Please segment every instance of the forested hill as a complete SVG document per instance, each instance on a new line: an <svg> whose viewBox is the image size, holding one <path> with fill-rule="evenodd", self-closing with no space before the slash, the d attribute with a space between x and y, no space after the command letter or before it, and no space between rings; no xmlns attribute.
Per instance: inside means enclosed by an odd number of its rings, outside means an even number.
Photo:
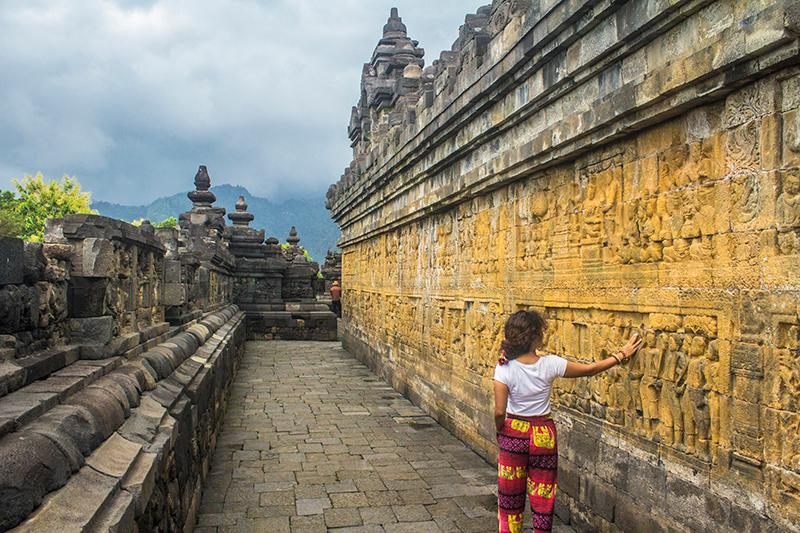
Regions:
<svg viewBox="0 0 800 533"><path fill-rule="evenodd" d="M255 216L255 220L251 223L251 227L266 229L266 236L274 236L284 243L292 224L296 226L301 240L300 244L305 247L316 261L323 263L328 249L334 249L339 235L339 230L330 218L329 212L324 208L324 198L289 200L274 202L264 198L251 195L245 187L224 184L210 188L217 198L214 207L223 207L229 212L234 210L235 203L240 195L244 196L248 204L248 211ZM145 217L154 223L171 217L175 217L191 208L191 203L184 192L170 196L159 198L147 205L133 206L123 205L100 201L93 202L91 207L103 215L128 221Z"/></svg>

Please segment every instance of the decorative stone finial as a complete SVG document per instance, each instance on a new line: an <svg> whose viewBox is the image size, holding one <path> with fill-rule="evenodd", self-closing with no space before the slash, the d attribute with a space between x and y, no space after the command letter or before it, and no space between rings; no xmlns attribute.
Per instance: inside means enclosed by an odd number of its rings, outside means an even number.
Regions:
<svg viewBox="0 0 800 533"><path fill-rule="evenodd" d="M383 29L383 33L385 37L402 35L404 37L407 33L407 29L399 15L397 7L393 7L390 11L390 16L386 24Z"/></svg>
<svg viewBox="0 0 800 533"><path fill-rule="evenodd" d="M153 235L155 234L155 229L153 225L151 223L149 219L144 219L141 223L139 227L141 232L143 233Z"/></svg>
<svg viewBox="0 0 800 533"><path fill-rule="evenodd" d="M200 165L195 177L194 182L196 189L188 193L187 195L195 207L210 207L213 202L216 201L216 196L211 192L209 190L211 183L209 174L208 174L206 166Z"/></svg>
<svg viewBox="0 0 800 533"><path fill-rule="evenodd" d="M249 223L256 217L246 211L248 206L243 196L240 195L235 205L235 211L228 214L228 218L237 226L249 226Z"/></svg>
<svg viewBox="0 0 800 533"><path fill-rule="evenodd" d="M287 238L286 242L292 246L296 246L300 241L300 239L298 236L295 226L292 226L289 232L289 236Z"/></svg>

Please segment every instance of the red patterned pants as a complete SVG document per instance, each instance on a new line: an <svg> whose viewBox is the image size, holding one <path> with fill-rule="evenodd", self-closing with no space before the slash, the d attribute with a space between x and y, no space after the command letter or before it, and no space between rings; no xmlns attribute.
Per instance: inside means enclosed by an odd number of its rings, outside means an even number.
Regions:
<svg viewBox="0 0 800 533"><path fill-rule="evenodd" d="M526 496L530 499L533 522L534 533L551 531L553 510L556 490L557 468L557 441L555 424L549 416L529 417L510 415L506 418L503 430L496 435L499 447L498 460L498 509L499 531L503 533L513 533L522 532L522 522Z"/></svg>

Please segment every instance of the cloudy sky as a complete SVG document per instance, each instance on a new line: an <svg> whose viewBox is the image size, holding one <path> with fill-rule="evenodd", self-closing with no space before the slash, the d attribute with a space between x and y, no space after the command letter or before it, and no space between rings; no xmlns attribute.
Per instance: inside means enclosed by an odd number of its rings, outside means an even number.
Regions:
<svg viewBox="0 0 800 533"><path fill-rule="evenodd" d="M246 186L253 194L277 198L321 195L351 161L346 129L351 107L357 100L361 66L371 56L392 5L398 7L411 35L426 49L426 65L454 41L465 14L488 0L197 0L0 0L0 188L10 188L12 178L41 171L48 177L74 174L95 199L134 204L188 189L198 164L207 164L214 184L229 183Z"/></svg>

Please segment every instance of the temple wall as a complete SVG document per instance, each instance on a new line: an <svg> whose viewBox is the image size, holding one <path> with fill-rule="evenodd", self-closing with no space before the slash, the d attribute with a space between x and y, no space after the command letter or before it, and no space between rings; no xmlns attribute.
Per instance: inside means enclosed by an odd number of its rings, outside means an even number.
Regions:
<svg viewBox="0 0 800 533"><path fill-rule="evenodd" d="M505 318L517 309L534 308L549 319L546 350L577 361L606 358L634 331L641 331L646 343L632 362L597 377L557 381L556 395L561 467L557 510L564 520L584 531L800 531L800 142L800 74L797 36L800 13L795 2L676 1L595 2L497 2L476 15L489 17L490 40L462 39L423 74L414 100L397 88L393 107L371 94L368 74L352 133L355 160L327 199L342 232L343 344L489 460L495 457L491 385ZM371 66L380 78L379 45Z"/></svg>

